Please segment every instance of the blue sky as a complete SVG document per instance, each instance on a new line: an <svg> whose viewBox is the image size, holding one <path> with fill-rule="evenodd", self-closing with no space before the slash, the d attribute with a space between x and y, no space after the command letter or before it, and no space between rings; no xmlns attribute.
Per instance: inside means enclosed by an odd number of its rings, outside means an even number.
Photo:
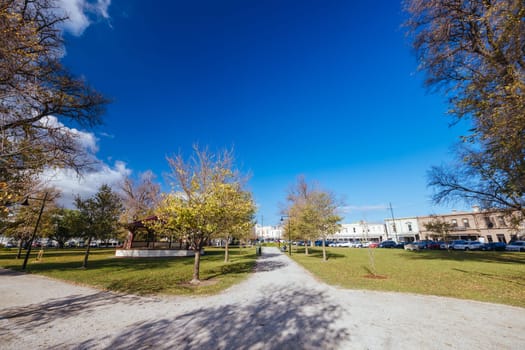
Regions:
<svg viewBox="0 0 525 350"><path fill-rule="evenodd" d="M423 85L423 74L417 72L417 63L402 28L403 16L400 2L391 0L359 1L215 1L167 1L154 6L143 1L102 1L105 11L90 12L88 26L65 32L66 52L64 62L74 73L85 77L90 84L113 100L104 116L104 125L92 130L98 141L97 157L105 163L114 180L127 171L134 176L151 169L160 179L168 169L165 157L182 151L188 155L194 142L215 149L234 147L238 165L252 175L249 185L259 206L258 221L263 217L264 224L278 224L280 203L284 203L286 192L300 174L333 192L345 201L345 222L364 220L379 222L391 215L387 207L391 201L396 216L426 215L450 209L432 206L430 199L432 190L426 187L426 174L431 165L439 165L452 159L451 149L463 130L459 127L449 128L451 118L446 116L447 106L442 96L429 93ZM96 181L106 181L100 175Z"/></svg>

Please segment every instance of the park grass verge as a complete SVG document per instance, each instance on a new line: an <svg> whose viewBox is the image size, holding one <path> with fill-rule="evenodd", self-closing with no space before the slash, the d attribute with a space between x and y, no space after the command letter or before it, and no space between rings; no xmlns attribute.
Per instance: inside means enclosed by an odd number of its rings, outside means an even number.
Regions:
<svg viewBox="0 0 525 350"><path fill-rule="evenodd" d="M415 252L395 249L371 249L327 248L329 260L325 262L321 261L322 253L321 249L309 248L310 254L306 256L303 248L291 257L320 279L329 284L345 288L425 294L497 303L525 307L525 254L513 252L489 252L473 251L469 252L432 250Z"/></svg>
<svg viewBox="0 0 525 350"><path fill-rule="evenodd" d="M27 266L27 272L67 281L81 285L91 286L100 289L140 295L153 295L157 294L176 295L208 295L218 293L243 280L248 277L255 267L256 255L254 250L234 248L230 250L230 263L224 263L224 249L207 247L204 254L201 258L200 270L201 284L196 286L188 283L192 278L194 257L146 258L116 258L114 249L92 249L89 258L88 269L80 269L84 253L83 249L46 249L42 260L38 262L35 259L38 252L32 253ZM0 266L20 272L23 259L16 259L16 249L0 249Z"/></svg>

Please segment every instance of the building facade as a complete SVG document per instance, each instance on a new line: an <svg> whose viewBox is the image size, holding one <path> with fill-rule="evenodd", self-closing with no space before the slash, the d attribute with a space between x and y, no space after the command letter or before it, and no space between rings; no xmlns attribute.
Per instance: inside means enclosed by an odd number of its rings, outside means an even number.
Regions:
<svg viewBox="0 0 525 350"><path fill-rule="evenodd" d="M422 239L443 239L445 235L447 240L461 239L472 240L478 240L482 242L502 242L507 243L525 236L525 225L524 221L517 229L510 226L510 218L501 211L491 210L481 210L477 207L473 207L472 212L459 212L455 211L445 214L418 217L419 226L421 229L420 235ZM437 220L441 220L448 224L448 232L434 232L427 230L425 225Z"/></svg>
<svg viewBox="0 0 525 350"><path fill-rule="evenodd" d="M342 224L340 230L327 238L334 241L365 241L380 242L386 240L393 240L397 242L409 242L427 239L438 240L453 240L457 239L476 240L483 242L508 242L518 239L525 239L525 220L517 230L510 225L509 217L499 210L481 210L474 206L472 211L452 211L451 213L425 216L385 219L383 223L371 223L364 221ZM266 241L285 240L283 226L267 226L255 225L255 234L258 239ZM449 228L448 233L433 232L426 229L426 225L437 220L447 223Z"/></svg>
<svg viewBox="0 0 525 350"><path fill-rule="evenodd" d="M342 224L340 230L334 234L328 237L329 240L338 241L370 241L379 242L387 239L387 234L385 226L383 223L369 223L365 221L359 221L359 222L347 224Z"/></svg>
<svg viewBox="0 0 525 350"><path fill-rule="evenodd" d="M255 234L258 240L263 241L272 241L279 240L283 239L282 234L283 236L283 230L281 226L264 226L257 224L255 227Z"/></svg>
<svg viewBox="0 0 525 350"><path fill-rule="evenodd" d="M397 242L409 242L416 241L420 239L420 230L419 221L417 217L408 217L404 218L385 219L385 225L388 237L388 238Z"/></svg>

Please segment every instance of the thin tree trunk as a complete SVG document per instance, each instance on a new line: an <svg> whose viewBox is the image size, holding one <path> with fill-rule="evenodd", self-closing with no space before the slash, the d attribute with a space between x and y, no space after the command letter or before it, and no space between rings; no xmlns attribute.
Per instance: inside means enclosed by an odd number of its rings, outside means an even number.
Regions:
<svg viewBox="0 0 525 350"><path fill-rule="evenodd" d="M308 241L305 241L304 245L305 247L305 255L309 255L308 245Z"/></svg>
<svg viewBox="0 0 525 350"><path fill-rule="evenodd" d="M199 284L200 282L200 261L201 253L200 248L197 248L195 251L194 267L192 280L191 281L190 283L193 284Z"/></svg>
<svg viewBox="0 0 525 350"><path fill-rule="evenodd" d="M322 243L323 257L323 261L326 261L327 260L326 249L325 239L323 237Z"/></svg>
<svg viewBox="0 0 525 350"><path fill-rule="evenodd" d="M229 262L229 240L227 236L225 244L225 257L224 261L225 263Z"/></svg>
<svg viewBox="0 0 525 350"><path fill-rule="evenodd" d="M24 240L22 239L20 239L19 243L18 252L16 258L16 259L20 259L21 257L22 248L24 244Z"/></svg>
<svg viewBox="0 0 525 350"><path fill-rule="evenodd" d="M87 248L86 249L82 266L83 269L87 268L89 255L91 242L92 241L92 237L89 237L87 244Z"/></svg>

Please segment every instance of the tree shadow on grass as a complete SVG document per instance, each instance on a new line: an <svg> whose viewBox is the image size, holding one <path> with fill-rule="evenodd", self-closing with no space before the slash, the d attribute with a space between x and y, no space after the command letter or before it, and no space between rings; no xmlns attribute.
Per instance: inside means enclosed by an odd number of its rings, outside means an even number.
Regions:
<svg viewBox="0 0 525 350"><path fill-rule="evenodd" d="M321 258L322 260L323 254L322 249L309 248L309 252L308 257ZM343 254L336 253L332 250L328 249L326 251L327 260L340 258L344 258L347 257ZM305 255L303 250L302 252L298 252L297 254L300 254Z"/></svg>
<svg viewBox="0 0 525 350"><path fill-rule="evenodd" d="M522 279L517 280L517 278L508 277L497 274L490 273L486 273L475 271L469 271L461 269L453 268L452 270L460 272L469 275L485 277L491 279L508 283L516 284L520 286L524 286L525 288L525 281L524 283Z"/></svg>
<svg viewBox="0 0 525 350"><path fill-rule="evenodd" d="M330 302L326 295L304 289L300 290L284 288L265 296L254 304L232 304L210 307L202 307L177 316L168 315L164 318L138 322L127 327L113 337L107 349L250 349L333 349L351 336L345 327L335 322L342 317L343 312L340 306ZM77 344L75 348L81 349L93 347L100 343L100 339L90 339ZM63 344L64 348L71 344Z"/></svg>
<svg viewBox="0 0 525 350"><path fill-rule="evenodd" d="M410 252L405 250L405 256L414 260L441 260L464 261L469 261L493 263L520 264L525 264L525 254L508 252L488 251L458 251L436 250L421 250Z"/></svg>

